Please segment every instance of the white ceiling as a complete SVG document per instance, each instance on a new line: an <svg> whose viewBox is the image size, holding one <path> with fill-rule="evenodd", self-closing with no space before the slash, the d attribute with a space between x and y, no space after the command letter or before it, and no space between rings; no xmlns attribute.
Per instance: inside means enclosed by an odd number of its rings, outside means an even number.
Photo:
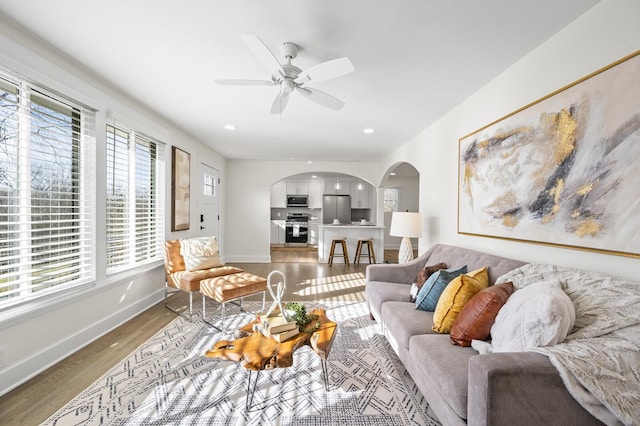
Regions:
<svg viewBox="0 0 640 426"><path fill-rule="evenodd" d="M0 0L0 11L108 81L156 111L227 158L240 159L338 161L375 161L402 145L523 56L596 4L599 0L485 0L321 0L253 0L231 1L205 0ZM348 56L357 70L340 78L308 85L346 101L346 106L338 111L328 110L294 93L282 117L268 113L278 88L266 86L218 86L212 80L222 78L268 79L271 73L255 58L240 38L240 34L257 34L279 58L279 45L288 40L302 47L294 64L303 69L339 57ZM237 126L233 133L224 129L225 123ZM363 128L373 127L376 133L364 135Z"/></svg>

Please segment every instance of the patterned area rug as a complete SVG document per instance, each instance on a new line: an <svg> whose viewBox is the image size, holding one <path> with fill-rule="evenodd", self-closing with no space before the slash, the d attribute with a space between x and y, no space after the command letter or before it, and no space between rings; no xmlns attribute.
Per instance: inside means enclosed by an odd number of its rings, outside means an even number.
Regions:
<svg viewBox="0 0 640 426"><path fill-rule="evenodd" d="M231 337L218 333L199 320L192 323L181 317L177 318L47 420L42 425L343 425L439 425L435 415L430 411L427 403L374 322L370 320L365 303L331 304L305 303L308 311L316 307L326 308L328 317L338 322L338 332L328 360L329 388L327 393L322 377L320 359L308 346L295 351L293 367L261 372L250 411L246 409L247 370L233 362L206 358L202 354L218 340ZM241 326L253 318L251 314L235 312L228 308L234 314L233 329ZM248 311L258 307L258 302L244 302Z"/></svg>

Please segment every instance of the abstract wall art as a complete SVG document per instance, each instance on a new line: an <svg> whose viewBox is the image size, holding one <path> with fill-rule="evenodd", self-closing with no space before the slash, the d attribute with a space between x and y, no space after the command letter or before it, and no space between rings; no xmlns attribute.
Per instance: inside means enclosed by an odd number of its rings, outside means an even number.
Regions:
<svg viewBox="0 0 640 426"><path fill-rule="evenodd" d="M190 225L190 154L174 146L172 149L172 206L171 229L173 231L189 230Z"/></svg>
<svg viewBox="0 0 640 426"><path fill-rule="evenodd" d="M560 246L640 258L640 50L630 55L510 114L464 137L459 140L458 233L492 237Z"/></svg>

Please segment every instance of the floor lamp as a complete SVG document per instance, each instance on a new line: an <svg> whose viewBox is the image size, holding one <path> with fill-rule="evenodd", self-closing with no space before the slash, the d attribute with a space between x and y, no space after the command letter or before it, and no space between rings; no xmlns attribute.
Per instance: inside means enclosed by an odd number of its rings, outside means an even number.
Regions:
<svg viewBox="0 0 640 426"><path fill-rule="evenodd" d="M390 229L390 235L393 236L402 237L398 258L399 263L407 263L413 259L413 250L410 238L417 238L422 236L422 224L420 212L393 212Z"/></svg>

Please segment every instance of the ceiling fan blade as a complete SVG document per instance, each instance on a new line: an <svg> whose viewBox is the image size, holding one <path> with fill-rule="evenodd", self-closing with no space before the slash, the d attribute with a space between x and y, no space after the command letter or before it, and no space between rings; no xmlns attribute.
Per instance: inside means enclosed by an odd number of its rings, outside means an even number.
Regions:
<svg viewBox="0 0 640 426"><path fill-rule="evenodd" d="M216 79L214 80L217 84L224 85L269 85L269 86L278 84L276 82L265 80L258 80L236 79Z"/></svg>
<svg viewBox="0 0 640 426"><path fill-rule="evenodd" d="M296 90L303 95L308 99L318 104L323 106L334 110L338 110L342 108L345 104L344 102L337 98L333 96L319 90L305 87L296 87Z"/></svg>
<svg viewBox="0 0 640 426"><path fill-rule="evenodd" d="M281 114L287 106L289 99L289 92L280 91L274 100L272 104L271 110L271 114Z"/></svg>
<svg viewBox="0 0 640 426"><path fill-rule="evenodd" d="M276 70L280 71L283 75L285 74L282 66L275 55L273 54L260 38L255 35L248 34L244 34L240 36L247 46L262 63L272 72Z"/></svg>
<svg viewBox="0 0 640 426"><path fill-rule="evenodd" d="M316 82L331 79L353 72L355 69L352 63L346 56L342 58L336 59L313 66L306 70L302 71L294 81L298 84L303 84L310 81Z"/></svg>

